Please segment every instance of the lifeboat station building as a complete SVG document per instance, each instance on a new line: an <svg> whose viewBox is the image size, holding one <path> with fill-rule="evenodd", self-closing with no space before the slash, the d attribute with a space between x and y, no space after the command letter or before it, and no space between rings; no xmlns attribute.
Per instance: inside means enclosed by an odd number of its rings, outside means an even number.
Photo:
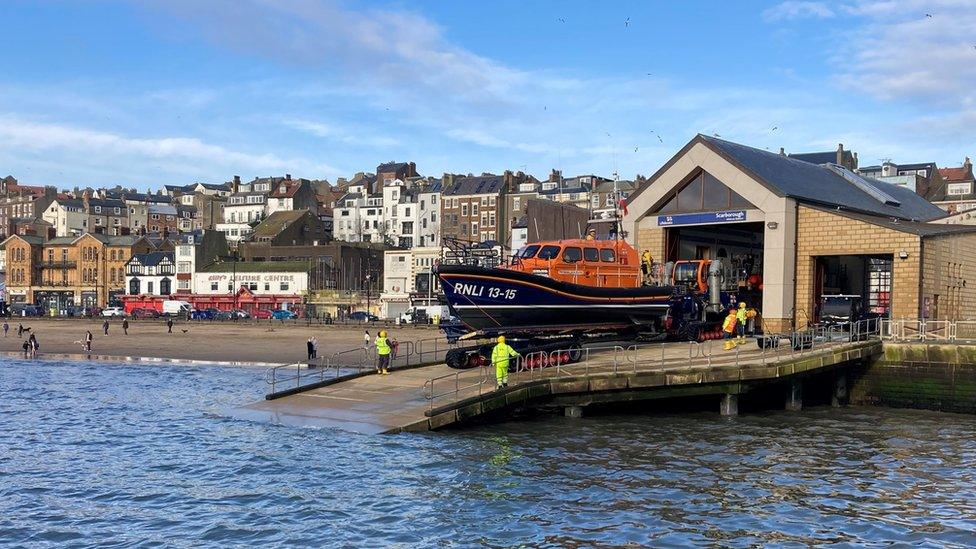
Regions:
<svg viewBox="0 0 976 549"><path fill-rule="evenodd" d="M817 320L821 295L861 295L865 309L890 318L965 318L976 314L976 226L938 222L946 213L909 189L864 177L834 163L818 164L716 138L698 134L629 198L622 228L626 237L639 251L648 250L656 263L684 260L722 258L744 275L743 295L760 310L766 332L800 329Z"/></svg>

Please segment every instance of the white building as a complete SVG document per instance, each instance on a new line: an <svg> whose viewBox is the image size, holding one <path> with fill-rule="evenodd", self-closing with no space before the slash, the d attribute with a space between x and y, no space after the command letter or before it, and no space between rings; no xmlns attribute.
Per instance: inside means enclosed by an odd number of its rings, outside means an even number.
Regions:
<svg viewBox="0 0 976 549"><path fill-rule="evenodd" d="M235 245L247 239L253 234L254 228L247 223L219 223L214 226L216 230L224 233L228 243Z"/></svg>
<svg viewBox="0 0 976 549"><path fill-rule="evenodd" d="M380 297L382 317L394 318L411 306L422 304L437 304L440 287L433 269L441 259L441 249L437 247L416 247L411 249L401 250L389 250L384 253L384 272L383 291Z"/></svg>
<svg viewBox="0 0 976 549"><path fill-rule="evenodd" d="M173 252L152 252L140 254L134 254L125 265L125 290L128 295L163 296L169 296L175 292L176 268Z"/></svg>
<svg viewBox="0 0 976 549"><path fill-rule="evenodd" d="M298 300L308 292L308 263L287 261L250 261L248 262L225 262L199 267L193 275L193 293L202 295L231 294L244 287L254 296L295 296Z"/></svg>
<svg viewBox="0 0 976 549"><path fill-rule="evenodd" d="M436 246L440 244L439 205L442 184L438 181L423 186L424 180L417 178L411 180L387 179L381 192L367 195L367 188L362 185L350 185L349 192L337 201L334 210L334 225L333 234L336 239L353 242L383 242L403 248L418 246Z"/></svg>

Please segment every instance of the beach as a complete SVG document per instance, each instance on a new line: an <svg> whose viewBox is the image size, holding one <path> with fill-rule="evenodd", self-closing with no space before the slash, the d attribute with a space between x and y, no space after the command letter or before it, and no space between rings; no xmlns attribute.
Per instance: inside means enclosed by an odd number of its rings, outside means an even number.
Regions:
<svg viewBox="0 0 976 549"><path fill-rule="evenodd" d="M93 333L92 357L142 357L160 359L248 363L291 363L306 360L306 341L313 336L318 340L318 358L327 358L334 353L362 346L364 329L369 329L372 338L382 329L386 329L391 337L403 342L443 337L439 330L410 327L307 324L303 321L272 322L267 320L242 322L222 321L175 321L172 334L167 333L166 319L130 320L128 335L123 334L121 319L110 319L109 335L102 335L103 318L85 319L44 319L27 317L7 319L10 329L5 338L0 335L0 353L22 352L23 339L17 338L17 325L22 323L36 334L40 347L39 358L49 355L86 355L83 343L88 329Z"/></svg>

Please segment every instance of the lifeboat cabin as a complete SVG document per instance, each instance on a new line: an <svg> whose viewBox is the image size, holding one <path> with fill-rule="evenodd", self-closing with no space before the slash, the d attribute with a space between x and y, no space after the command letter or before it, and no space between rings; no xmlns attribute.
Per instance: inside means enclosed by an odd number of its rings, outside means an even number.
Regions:
<svg viewBox="0 0 976 549"><path fill-rule="evenodd" d="M594 287L633 288L641 286L642 282L639 257L635 249L623 240L594 240L574 239L535 243L525 246L513 256L511 264L503 268L541 276L545 276L555 280Z"/></svg>

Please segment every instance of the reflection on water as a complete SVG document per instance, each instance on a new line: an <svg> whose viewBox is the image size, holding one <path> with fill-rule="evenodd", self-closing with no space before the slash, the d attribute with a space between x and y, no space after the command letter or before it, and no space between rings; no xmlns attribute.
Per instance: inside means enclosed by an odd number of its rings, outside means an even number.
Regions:
<svg viewBox="0 0 976 549"><path fill-rule="evenodd" d="M772 413L728 420L712 414L677 416L609 416L574 420L551 417L424 435L366 436L331 430L299 429L229 419L221 410L261 398L263 371L250 369L6 361L0 367L0 544L158 543L167 545L294 544L375 546L383 544L433 545L446 538L464 545L714 544L738 546L775 543L904 543L971 544L976 526L976 421L970 416L865 408L810 410L800 414Z"/></svg>

